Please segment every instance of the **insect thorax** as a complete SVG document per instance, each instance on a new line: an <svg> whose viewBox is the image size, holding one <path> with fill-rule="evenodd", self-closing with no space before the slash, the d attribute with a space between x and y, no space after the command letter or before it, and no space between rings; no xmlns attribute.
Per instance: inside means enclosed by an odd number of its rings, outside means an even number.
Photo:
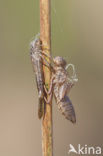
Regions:
<svg viewBox="0 0 103 156"><path fill-rule="evenodd" d="M56 67L55 76L54 82L60 84L64 83L67 79L67 72L64 68L60 67L58 67L57 69Z"/></svg>

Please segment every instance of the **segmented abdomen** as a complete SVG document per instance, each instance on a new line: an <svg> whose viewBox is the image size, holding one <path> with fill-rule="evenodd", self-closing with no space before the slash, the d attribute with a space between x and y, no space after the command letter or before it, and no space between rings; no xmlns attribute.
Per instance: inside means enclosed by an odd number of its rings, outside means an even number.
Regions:
<svg viewBox="0 0 103 156"><path fill-rule="evenodd" d="M69 120L73 123L76 123L76 117L74 108L71 101L70 101L69 97L65 95L63 99L61 100L60 101L59 93L59 89L58 85L55 85L54 88L54 93L55 97L58 107L61 112L65 117L65 118Z"/></svg>
<svg viewBox="0 0 103 156"><path fill-rule="evenodd" d="M74 108L71 101L68 96L64 96L64 98L58 103L58 107L61 111L63 115L64 115L66 119L70 120L72 123L76 123L76 117Z"/></svg>

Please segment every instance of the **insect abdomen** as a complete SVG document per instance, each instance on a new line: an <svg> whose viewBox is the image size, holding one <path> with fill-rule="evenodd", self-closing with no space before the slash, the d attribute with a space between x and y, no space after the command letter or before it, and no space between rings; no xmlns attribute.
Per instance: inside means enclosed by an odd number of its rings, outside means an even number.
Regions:
<svg viewBox="0 0 103 156"><path fill-rule="evenodd" d="M74 108L71 101L70 100L68 96L64 96L64 98L58 103L58 107L61 111L63 115L64 115L66 119L70 120L72 123L76 123L76 117Z"/></svg>
<svg viewBox="0 0 103 156"><path fill-rule="evenodd" d="M38 118L41 119L43 115L43 108L44 102L42 98L39 98L38 109Z"/></svg>

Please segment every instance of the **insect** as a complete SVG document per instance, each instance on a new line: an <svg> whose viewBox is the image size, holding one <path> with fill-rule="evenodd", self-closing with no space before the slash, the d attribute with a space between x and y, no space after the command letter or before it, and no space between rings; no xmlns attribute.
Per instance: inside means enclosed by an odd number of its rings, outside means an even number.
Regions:
<svg viewBox="0 0 103 156"><path fill-rule="evenodd" d="M46 103L50 103L53 94L53 92L58 106L58 107L62 113L65 117L67 119L74 123L76 122L76 117L74 108L71 101L67 95L73 86L76 81L77 83L77 79L74 66L73 64L67 64L64 58L59 56L58 56L53 59L51 59L51 56L49 56L43 52L42 53L41 44L40 38L37 38L33 40L30 45L30 53L33 66L35 72L37 85L39 97L38 118L39 117L40 119L43 115L43 104L46 100ZM50 85L50 89L48 91L46 88L44 82L44 80L43 67L45 61L45 65L49 67L51 69L52 73ZM44 55L45 55L50 58L49 59L53 60L53 65L52 65L48 62L47 62L43 56ZM68 74L67 69L71 66L73 70L73 74L70 78L69 72ZM49 97L49 99L46 99L45 92Z"/></svg>
<svg viewBox="0 0 103 156"><path fill-rule="evenodd" d="M44 95L44 81L43 66L42 54L40 53L42 53L41 46L41 42L39 37L35 37L35 38L30 44L30 54L33 67L36 77L36 82L38 90L39 103L38 110L38 116L40 119L43 115L43 111Z"/></svg>
<svg viewBox="0 0 103 156"><path fill-rule="evenodd" d="M73 86L75 82L77 82L78 79L77 79L74 66L73 64L68 64L68 66L64 58L59 56L58 56L53 59L54 66L53 64L53 66L48 63L48 67L53 67L51 68L52 70L52 75L51 79L50 88L48 92L44 86L46 92L49 96L49 99L45 102L49 103L52 97L53 92L58 106L58 107L63 115L65 116L65 118L69 120L73 123L77 122L76 121L76 117L74 108L71 101L67 95L67 92L68 94L70 90ZM71 66L73 69L73 75L74 76L70 77L67 71L67 67L68 68Z"/></svg>

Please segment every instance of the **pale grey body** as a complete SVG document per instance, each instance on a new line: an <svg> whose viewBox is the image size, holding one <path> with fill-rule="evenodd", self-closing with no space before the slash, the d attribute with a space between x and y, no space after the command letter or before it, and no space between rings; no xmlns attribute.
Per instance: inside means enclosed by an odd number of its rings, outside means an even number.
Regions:
<svg viewBox="0 0 103 156"><path fill-rule="evenodd" d="M41 53L41 45L40 40L41 39L37 38L33 40L30 45L30 53L33 66L34 71L36 76L36 80L37 84L36 82L37 85L39 97L39 102L38 113L38 117L41 118L43 114L43 108L42 110L44 99L44 82L43 67L43 61L41 55L42 51Z"/></svg>

